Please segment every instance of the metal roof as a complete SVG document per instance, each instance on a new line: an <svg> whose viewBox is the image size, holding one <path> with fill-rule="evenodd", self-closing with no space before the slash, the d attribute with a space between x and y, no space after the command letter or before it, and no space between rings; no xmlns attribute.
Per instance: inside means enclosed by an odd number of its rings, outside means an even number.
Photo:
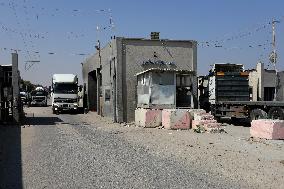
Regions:
<svg viewBox="0 0 284 189"><path fill-rule="evenodd" d="M77 76L73 74L54 74L53 77L53 81L54 83L58 82L63 83L76 83L77 81Z"/></svg>
<svg viewBox="0 0 284 189"><path fill-rule="evenodd" d="M7 64L5 65L0 65L0 66L5 67L11 67L13 65L11 64Z"/></svg>

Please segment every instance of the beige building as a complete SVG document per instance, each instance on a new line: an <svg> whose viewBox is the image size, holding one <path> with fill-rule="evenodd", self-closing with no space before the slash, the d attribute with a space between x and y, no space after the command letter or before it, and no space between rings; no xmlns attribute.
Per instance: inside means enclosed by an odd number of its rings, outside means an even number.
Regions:
<svg viewBox="0 0 284 189"><path fill-rule="evenodd" d="M265 69L263 63L259 62L258 64L257 62L256 68L252 70L247 70L250 71L249 77L250 95L250 100L253 101L272 101L274 100L275 88L277 84L279 86L275 89L277 89L277 93L276 100L279 101L283 101L284 97L284 71L278 72L277 74L278 82L276 79L276 75L274 70Z"/></svg>

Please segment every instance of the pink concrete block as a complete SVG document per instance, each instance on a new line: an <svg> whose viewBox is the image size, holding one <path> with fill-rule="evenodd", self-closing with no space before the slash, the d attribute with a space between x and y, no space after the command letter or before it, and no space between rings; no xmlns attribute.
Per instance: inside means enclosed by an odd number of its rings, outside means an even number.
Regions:
<svg viewBox="0 0 284 189"><path fill-rule="evenodd" d="M151 128L161 126L162 120L161 122L162 116L162 111L157 109L149 109L139 108L135 110L135 124L142 127L146 127Z"/></svg>
<svg viewBox="0 0 284 189"><path fill-rule="evenodd" d="M161 125L161 112L163 111L159 110L148 110L150 111L146 111L145 122L145 127L156 127Z"/></svg>
<svg viewBox="0 0 284 189"><path fill-rule="evenodd" d="M167 129L190 129L192 119L189 113L186 109L164 109L162 112L162 125Z"/></svg>
<svg viewBox="0 0 284 189"><path fill-rule="evenodd" d="M251 123L250 133L252 137L262 138L269 139L284 139L284 121L282 120L276 120L262 119L260 120L253 120Z"/></svg>

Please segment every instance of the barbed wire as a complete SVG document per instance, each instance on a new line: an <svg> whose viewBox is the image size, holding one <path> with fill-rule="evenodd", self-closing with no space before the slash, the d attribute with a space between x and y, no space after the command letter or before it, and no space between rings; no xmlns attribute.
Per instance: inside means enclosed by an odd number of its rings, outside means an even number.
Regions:
<svg viewBox="0 0 284 189"><path fill-rule="evenodd" d="M28 61L29 60L40 58L40 54L55 55L63 53L55 51L40 51L38 46L35 45L35 40L49 40L50 36L48 31L44 32L33 32L30 25L36 21L40 21L43 16L55 17L65 15L77 17L80 16L88 16L100 13L104 14L109 20L108 24L101 24L98 32L110 30L114 33L115 27L111 9L97 9L87 10L76 8L49 8L32 5L28 5L26 0L23 0L23 3L16 3L11 0L9 2L5 1L0 1L0 7L6 7L11 9L16 18L16 22L19 29L12 28L5 25L4 23L0 22L0 29L4 32L15 35L19 35L23 44L23 48L17 50L23 53ZM198 42L198 48L213 48L227 50L257 49L262 50L260 57L264 54L264 51L268 49L268 47L272 43L266 38L267 40L261 42L255 41L250 42L246 41L236 45L236 41L240 43L241 40L249 38L263 32L267 34L270 28L272 19L261 24L249 26L249 28L244 30L240 30L234 33L228 33L210 40L202 40ZM91 37L86 31L64 31L64 37L69 40L88 39ZM25 16L24 21L21 24L17 11L22 10ZM86 56L91 53L79 53L66 53L78 56ZM15 48L2 47L1 50L8 52ZM283 21L284 17L283 16L277 20ZM93 24L88 27L95 27ZM99 35L95 38L99 39ZM93 47L93 45L89 45L89 47Z"/></svg>

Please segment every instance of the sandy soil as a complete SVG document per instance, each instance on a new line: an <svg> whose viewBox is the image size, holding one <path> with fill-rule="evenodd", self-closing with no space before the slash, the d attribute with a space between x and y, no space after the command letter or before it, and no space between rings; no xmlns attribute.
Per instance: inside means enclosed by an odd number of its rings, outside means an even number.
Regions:
<svg viewBox="0 0 284 189"><path fill-rule="evenodd" d="M121 124L113 123L110 119L101 117L92 112L81 116L86 122L92 124L100 124L99 130L110 131L115 132L132 143L137 143L144 146L152 154L162 154L167 158L179 159L182 163L190 165L197 171L203 170L204 173L209 175L216 179L223 178L240 183L240 186L252 188L284 188L284 140L272 140L254 139L250 138L249 127L237 126L226 124L224 125L227 133L201 133L196 133L191 130L169 130L154 128L143 128L137 127L133 124Z"/></svg>

